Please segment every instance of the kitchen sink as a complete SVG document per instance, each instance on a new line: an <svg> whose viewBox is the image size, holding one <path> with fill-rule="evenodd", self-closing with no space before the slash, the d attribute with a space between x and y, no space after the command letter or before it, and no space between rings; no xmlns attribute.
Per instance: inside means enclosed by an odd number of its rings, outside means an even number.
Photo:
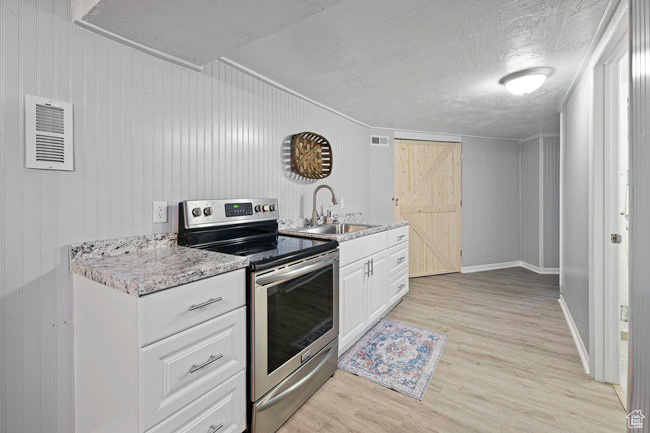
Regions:
<svg viewBox="0 0 650 433"><path fill-rule="evenodd" d="M305 229L299 231L306 233L323 234L342 234L354 232L370 228L375 226L368 225L358 224L325 224Z"/></svg>

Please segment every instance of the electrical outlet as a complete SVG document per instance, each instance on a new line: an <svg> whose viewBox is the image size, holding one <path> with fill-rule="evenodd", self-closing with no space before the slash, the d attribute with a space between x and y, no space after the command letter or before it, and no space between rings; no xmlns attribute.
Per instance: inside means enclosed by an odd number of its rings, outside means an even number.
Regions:
<svg viewBox="0 0 650 433"><path fill-rule="evenodd" d="M345 206L344 205L344 199L345 198L341 197L339 199L339 205L342 210Z"/></svg>
<svg viewBox="0 0 650 433"><path fill-rule="evenodd" d="M153 223L167 223L167 201L153 201Z"/></svg>

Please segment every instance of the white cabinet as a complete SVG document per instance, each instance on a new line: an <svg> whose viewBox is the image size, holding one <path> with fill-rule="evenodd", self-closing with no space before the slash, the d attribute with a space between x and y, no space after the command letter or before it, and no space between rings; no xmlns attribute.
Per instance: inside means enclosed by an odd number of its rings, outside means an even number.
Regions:
<svg viewBox="0 0 650 433"><path fill-rule="evenodd" d="M388 278L386 253L383 251L374 255L369 258L369 271L370 275L367 279L366 291L368 299L367 302L367 321L371 323L376 321L384 315L388 307Z"/></svg>
<svg viewBox="0 0 650 433"><path fill-rule="evenodd" d="M340 243L339 306L339 357L392 308L408 291L408 226L395 229Z"/></svg>
<svg viewBox="0 0 650 433"><path fill-rule="evenodd" d="M246 337L245 270L239 270L140 297L127 294L74 274L74 281L75 431L79 433L128 432L132 433L213 431L239 433L246 429Z"/></svg>
<svg viewBox="0 0 650 433"><path fill-rule="evenodd" d="M140 399L140 406L143 412L143 426L145 431L197 399L210 390L242 370L246 368L246 315L245 308L239 308L230 312L146 347L141 351L142 379L142 389Z"/></svg>
<svg viewBox="0 0 650 433"><path fill-rule="evenodd" d="M366 282L367 262L362 260L341 268L339 275L339 302L340 306L339 319L339 347L346 347L359 338L365 330L366 326Z"/></svg>

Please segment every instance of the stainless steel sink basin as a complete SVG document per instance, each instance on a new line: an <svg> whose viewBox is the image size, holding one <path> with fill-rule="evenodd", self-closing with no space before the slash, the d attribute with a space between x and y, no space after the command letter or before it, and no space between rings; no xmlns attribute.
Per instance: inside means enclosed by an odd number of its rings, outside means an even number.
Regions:
<svg viewBox="0 0 650 433"><path fill-rule="evenodd" d="M324 234L342 234L354 232L362 230L373 227L374 226L369 225L357 224L324 224L318 226L306 229L300 230L300 231L305 233Z"/></svg>

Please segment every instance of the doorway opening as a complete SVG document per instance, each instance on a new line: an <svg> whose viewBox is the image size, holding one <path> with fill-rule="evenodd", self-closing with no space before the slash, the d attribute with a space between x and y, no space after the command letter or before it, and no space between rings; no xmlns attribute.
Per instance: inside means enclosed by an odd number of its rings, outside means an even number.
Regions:
<svg viewBox="0 0 650 433"><path fill-rule="evenodd" d="M612 272L612 283L618 295L619 315L618 327L619 335L619 383L622 393L622 403L626 401L627 388L629 315L629 184L628 176L629 170L629 144L628 140L629 128L629 53L625 54L615 66L618 72L617 119L617 136L616 145L614 150L616 158L612 160L612 178L614 193L612 201L609 205L609 211L612 215L613 234L615 238L612 244L613 251Z"/></svg>
<svg viewBox="0 0 650 433"><path fill-rule="evenodd" d="M628 312L629 224L628 220L629 208L628 178L629 156L628 129L629 66L628 19L624 13L605 45L601 55L594 67L594 98L592 151L590 204L592 211L590 218L590 230L592 234L590 245L590 368L596 381L612 383L624 407L628 381Z"/></svg>

